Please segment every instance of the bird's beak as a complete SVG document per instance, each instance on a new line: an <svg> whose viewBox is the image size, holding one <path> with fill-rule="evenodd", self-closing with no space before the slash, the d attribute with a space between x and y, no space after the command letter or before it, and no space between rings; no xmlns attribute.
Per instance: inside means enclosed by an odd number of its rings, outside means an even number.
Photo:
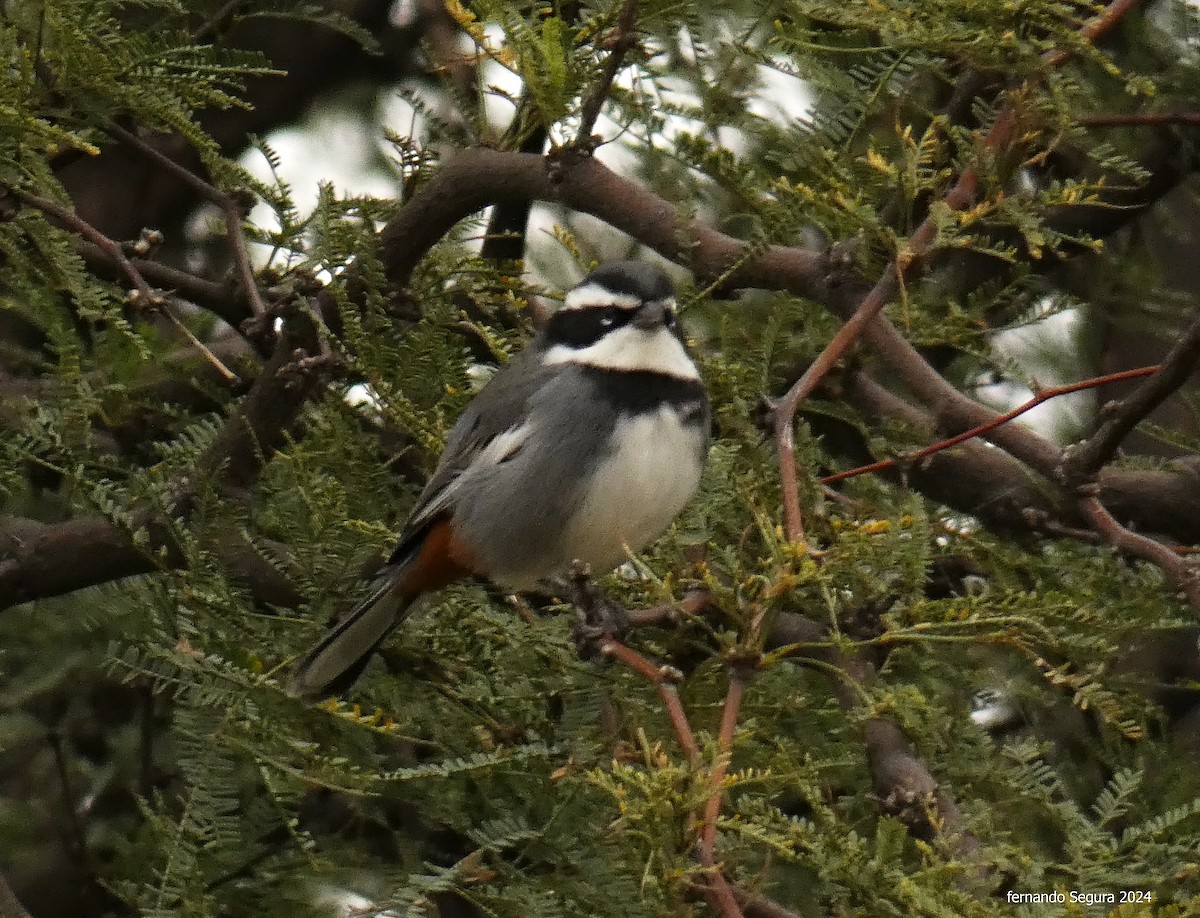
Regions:
<svg viewBox="0 0 1200 918"><path fill-rule="evenodd" d="M641 329L650 330L671 324L671 321L674 317L674 310L671 302L659 301L644 303L637 311L631 321L632 325Z"/></svg>

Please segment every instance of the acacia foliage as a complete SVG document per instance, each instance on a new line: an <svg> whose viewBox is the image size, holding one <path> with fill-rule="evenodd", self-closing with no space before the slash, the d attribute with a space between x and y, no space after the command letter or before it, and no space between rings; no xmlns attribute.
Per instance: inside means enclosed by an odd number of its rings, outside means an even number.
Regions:
<svg viewBox="0 0 1200 918"><path fill-rule="evenodd" d="M929 443L936 409L891 415L853 396L864 374L909 397L897 374L866 348L805 408L796 433L806 531L819 559L784 537L778 465L764 410L837 331L829 300L767 290L730 301L723 278L773 246L839 247L851 278L872 280L905 263L909 235L928 215L937 227L927 273L906 276L887 314L944 378L969 395L994 378L1033 386L1028 369L993 348L998 332L1074 308L1082 333L1052 354L1048 365L1099 370L1121 350L1096 343L1113 329L1177 326L1188 310L1158 240L1169 233L1194 245L1186 136L1086 124L1087 115L1181 109L1197 96L1196 19L1187 3L1148 3L1096 46L1080 35L1091 4L1022 0L639 4L636 39L607 86L623 4L446 3L446 16L476 49L468 63L426 51L434 77L406 81L417 127L386 125L398 195L381 201L322 186L314 209L302 212L285 181L256 179L235 158L255 146L278 174L278 157L263 140L218 141L206 119L241 105L251 79L291 79L229 39L233 21L279 12L275 5L53 0L1 6L0 203L0 391L0 574L16 585L22 545L53 526L95 520L137 551L96 588L37 598L3 614L1 873L51 916L47 864L88 891L69 908L155 916L328 914L350 892L367 915L702 915L712 872L694 858L732 672L753 668L721 792L716 854L728 881L805 915L1080 914L1080 905L1014 907L1005 892L1152 893L1153 902L1088 906L1087 914L1190 914L1200 909L1195 754L1146 683L1176 677L1195 655L1192 613L1156 567L1113 554L1082 528L1055 481L1021 468L1040 504L1023 527L998 514L1010 482L992 482L968 511L919 468L821 489L819 476ZM404 627L348 698L310 707L283 693L288 666L358 595L485 366L504 361L531 333L531 294L555 295L599 259L648 251L560 207L553 233L530 232L522 266L477 245L486 218L462 220L425 254L401 291L376 231L417 197L456 147L568 148L595 93L604 93L601 154L678 211L746 243L726 272L679 273L681 305L715 404L715 441L701 492L672 530L602 587L634 609L674 600L697 584L713 596L706 613L635 630L630 646L683 672L680 693L701 752L689 763L652 684L621 666L579 659L567 606L543 601L522 613L476 585L448 589ZM181 137L202 175L229 200L267 202L274 217L241 225L261 262L257 286L273 314L253 321L220 228L187 245L179 226L160 255L219 288L184 287L155 310L138 301L113 258L43 202L83 212L70 172L80 157L115 155L113 124ZM950 824L932 796L906 800L863 745L872 722L895 723L961 816ZM302 391L294 413L231 451L256 389L278 399ZM1169 671L1132 673L1121 654L1179 628ZM486 115L496 65L521 77L509 125ZM789 615L826 627L834 656L779 641ZM807 118L775 109L768 72L813 95ZM968 715L979 690L999 690L1004 727L987 730ZM288 13L371 41L351 20L302 4ZM968 170L980 187L970 207L955 211L942 198ZM1008 107L1018 114L1017 137L997 150L987 131ZM1186 423L1151 431L1187 455L1196 445ZM1128 473L1179 471L1159 455L1121 460ZM180 324L239 376L231 383L195 351ZM837 669L851 659L880 670L847 683ZM1087 410L1066 436L1086 435L1097 418ZM1186 685L1174 687L1175 716L1189 706Z"/></svg>

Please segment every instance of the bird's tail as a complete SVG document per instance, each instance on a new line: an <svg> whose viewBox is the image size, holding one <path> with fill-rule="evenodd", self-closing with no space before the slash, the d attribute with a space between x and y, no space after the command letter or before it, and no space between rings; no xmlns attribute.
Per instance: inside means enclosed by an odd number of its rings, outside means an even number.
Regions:
<svg viewBox="0 0 1200 918"><path fill-rule="evenodd" d="M361 674L375 651L397 625L404 620L416 596L399 594L394 579L387 578L383 584L332 628L306 655L298 665L288 685L288 693L295 697L314 700L340 694L349 688Z"/></svg>

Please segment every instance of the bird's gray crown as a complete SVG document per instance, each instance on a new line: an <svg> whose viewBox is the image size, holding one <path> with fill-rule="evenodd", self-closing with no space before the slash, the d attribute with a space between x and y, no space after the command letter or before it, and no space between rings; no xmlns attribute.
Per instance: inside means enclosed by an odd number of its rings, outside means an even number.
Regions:
<svg viewBox="0 0 1200 918"><path fill-rule="evenodd" d="M647 303L668 301L673 298L674 290L670 278L659 268L642 262L632 261L622 261L603 265L592 272L566 295L561 311L585 310L608 307L617 307L624 310L635 310Z"/></svg>
<svg viewBox="0 0 1200 918"><path fill-rule="evenodd" d="M593 285L616 294L634 297L643 302L648 302L667 299L674 295L674 287L669 277L659 267L640 261L619 261L600 266L583 279L579 286Z"/></svg>

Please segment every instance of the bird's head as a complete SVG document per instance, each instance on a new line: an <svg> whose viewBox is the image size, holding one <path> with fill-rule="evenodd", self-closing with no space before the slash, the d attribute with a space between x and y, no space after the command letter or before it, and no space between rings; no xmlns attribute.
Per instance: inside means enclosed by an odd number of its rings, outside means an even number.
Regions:
<svg viewBox="0 0 1200 918"><path fill-rule="evenodd" d="M644 262L625 261L606 264L595 270L566 295L563 306L550 318L544 331L544 363L575 363L613 371L656 372L693 380L699 376L684 345L677 317L673 283L662 270Z"/></svg>

